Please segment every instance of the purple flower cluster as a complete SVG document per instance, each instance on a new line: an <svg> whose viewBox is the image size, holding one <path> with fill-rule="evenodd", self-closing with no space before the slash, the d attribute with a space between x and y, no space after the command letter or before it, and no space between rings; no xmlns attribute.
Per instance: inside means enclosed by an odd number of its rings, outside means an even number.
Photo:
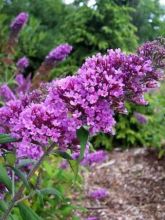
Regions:
<svg viewBox="0 0 165 220"><path fill-rule="evenodd" d="M105 151L101 150L99 150L95 152L89 152L89 145L87 144L84 154L84 158L82 159L81 164L83 166L88 166L92 167L90 166L101 163L107 159L107 155ZM60 167L62 169L66 169L68 166L68 162L65 160L61 162ZM76 152L72 154L72 156L73 160L77 160L79 158L80 154L79 152ZM79 151L79 148L78 149Z"/></svg>
<svg viewBox="0 0 165 220"><path fill-rule="evenodd" d="M17 100L10 101L5 107L0 108L0 126L7 130L6 132L11 133L16 137L23 141L11 145L16 148L19 157L26 157L36 158L37 154L41 155L43 151L43 147L47 145L50 140L54 142L59 146L60 150L72 149L74 151L79 149L79 143L76 136L76 130L85 125L89 127L90 134L94 135L99 132L109 133L113 133L113 128L115 124L114 116L116 112L126 112L125 105L125 101L129 101L144 105L146 102L143 96L151 87L155 86L159 75L152 66L152 62L137 55L127 55L123 53L119 50L109 50L106 55L97 54L97 55L87 59L83 66L79 69L77 75L54 81L40 89L40 93L36 90L32 93L23 95ZM105 153L101 151L97 152L87 153L82 163L89 165L105 160ZM57 57L53 55L51 57Z"/></svg>
<svg viewBox="0 0 165 220"><path fill-rule="evenodd" d="M29 62L28 58L24 56L25 57L20 58L17 62L16 65L19 70L22 71L29 66Z"/></svg>
<svg viewBox="0 0 165 220"><path fill-rule="evenodd" d="M165 66L165 38L159 38L159 39L149 42L144 43L143 45L138 48L138 54L143 57L143 58L152 60L155 67L160 68L164 68Z"/></svg>
<svg viewBox="0 0 165 220"><path fill-rule="evenodd" d="M146 124L148 121L146 116L140 113L136 112L134 112L134 115L137 121L141 124Z"/></svg>
<svg viewBox="0 0 165 220"><path fill-rule="evenodd" d="M126 100L139 104L146 105L147 103L144 98L143 94L148 91L150 87L157 86L158 74L153 68L150 60L144 60L143 58L136 55L127 55L118 50L109 50L107 55L96 54L97 55L87 59L85 63L79 70L76 76L70 77L53 82L50 90L49 95L53 97L53 92L57 91L60 97L65 103L72 116L76 120L78 120L81 125L86 125L90 127L90 133L95 134L98 132L108 132L113 133L113 128L115 124L114 115L115 112L126 112L125 105Z"/></svg>
<svg viewBox="0 0 165 220"><path fill-rule="evenodd" d="M56 106L58 106L58 108L54 109L51 105L42 103L38 104L33 104L28 108L22 111L17 122L13 128L13 134L15 134L18 138L22 138L22 142L30 145L32 144L31 149L34 147L35 143L43 147L48 145L49 140L53 141L59 145L60 149L64 150L68 147L69 147L72 142L72 140L76 138L76 133L75 135L76 128L76 124L72 118L67 117L67 112L65 107L63 103L58 100L56 100Z"/></svg>
<svg viewBox="0 0 165 220"><path fill-rule="evenodd" d="M152 61L141 55L127 55L118 49L116 50L109 50L107 54L103 55L99 54L88 59L78 71L76 75L62 79L53 81L52 83L45 84L38 89L28 93L30 86L30 79L25 79L19 74L15 77L18 84L17 92L19 92L19 96L12 92L7 85L2 85L0 89L0 93L6 104L0 108L0 133L10 133L21 141L4 145L0 153L3 153L4 148L16 151L18 160L22 158L27 158L38 159L43 153L50 141L55 143L61 151L71 149L74 160L79 156L80 145L75 132L82 126L88 126L91 135L95 135L99 132L109 133L114 134L115 117L115 113L126 113L125 102L128 101L143 105L147 104L144 98L144 93L150 89L157 86L157 82L160 75L152 64ZM72 49L70 45L66 44L58 47L49 53L44 62L44 64L52 66L58 61L63 60ZM99 163L106 159L106 153L102 151L89 153L89 149L87 145L84 158L81 162L83 166L88 166L94 163ZM99 189L91 193L92 199L101 199L108 195L105 189ZM18 69L22 70L29 64L25 58L17 63Z"/></svg>
<svg viewBox="0 0 165 220"><path fill-rule="evenodd" d="M12 33L18 34L19 32L26 23L27 23L29 15L27 15L29 14L25 12L21 12L12 22L10 26L11 30L11 32L14 32Z"/></svg>
<svg viewBox="0 0 165 220"><path fill-rule="evenodd" d="M66 43L67 44L61 44L49 52L49 54L47 55L45 59L45 63L48 65L53 66L58 62L64 60L69 54L72 50L72 46Z"/></svg>
<svg viewBox="0 0 165 220"><path fill-rule="evenodd" d="M94 200L101 200L108 196L109 193L108 192L105 188L100 188L98 189L93 191L89 193L89 197Z"/></svg>
<svg viewBox="0 0 165 220"><path fill-rule="evenodd" d="M86 154L84 158L81 163L82 165L86 166L90 166L97 163L101 163L107 159L107 155L105 151L99 150L98 151Z"/></svg>

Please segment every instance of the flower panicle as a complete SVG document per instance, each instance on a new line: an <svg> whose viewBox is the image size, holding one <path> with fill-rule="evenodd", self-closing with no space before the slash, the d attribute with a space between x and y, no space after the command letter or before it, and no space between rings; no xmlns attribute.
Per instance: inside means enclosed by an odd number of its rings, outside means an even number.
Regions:
<svg viewBox="0 0 165 220"><path fill-rule="evenodd" d="M28 20L29 15L27 14L29 13L23 12L22 12L16 16L11 23L10 28L12 33L14 34L18 34L23 27L24 27Z"/></svg>

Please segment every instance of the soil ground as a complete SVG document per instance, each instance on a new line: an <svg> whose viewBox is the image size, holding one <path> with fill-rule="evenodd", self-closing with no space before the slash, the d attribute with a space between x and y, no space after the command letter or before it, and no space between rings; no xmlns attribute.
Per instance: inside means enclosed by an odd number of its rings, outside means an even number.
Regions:
<svg viewBox="0 0 165 220"><path fill-rule="evenodd" d="M144 148L143 149L139 148L140 149L134 149L123 151L114 150L113 152L109 153L108 160L104 163L100 165L96 165L89 173L85 172L85 184L84 193L87 196L81 201L81 205L87 208L88 210L87 216L96 216L100 220L165 220L165 159L158 160L155 152ZM87 192L98 187L106 188L109 192L109 194L107 198L101 201L93 201L88 197Z"/></svg>

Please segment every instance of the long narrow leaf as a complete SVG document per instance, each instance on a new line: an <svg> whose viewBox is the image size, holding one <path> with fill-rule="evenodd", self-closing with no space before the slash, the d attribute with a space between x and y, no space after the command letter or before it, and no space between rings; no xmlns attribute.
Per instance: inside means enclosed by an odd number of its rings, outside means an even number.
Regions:
<svg viewBox="0 0 165 220"><path fill-rule="evenodd" d="M27 188L28 189L30 189L30 187L27 179L24 173L21 171L16 167L11 167L17 176L21 179L23 183Z"/></svg>
<svg viewBox="0 0 165 220"><path fill-rule="evenodd" d="M69 160L73 160L73 159L67 152L59 151L55 151L55 155L56 154L65 159Z"/></svg>
<svg viewBox="0 0 165 220"><path fill-rule="evenodd" d="M0 201L0 210L4 212L5 212L8 207L8 206L5 201L1 200Z"/></svg>
<svg viewBox="0 0 165 220"><path fill-rule="evenodd" d="M8 175L7 172L6 168L1 164L0 165L0 183L2 183L6 186L9 191L12 191L12 184L11 180Z"/></svg>
<svg viewBox="0 0 165 220"><path fill-rule="evenodd" d="M22 203L20 203L16 206L18 206L21 216L23 220L42 220L42 218L35 213L31 208Z"/></svg>
<svg viewBox="0 0 165 220"><path fill-rule="evenodd" d="M0 134L0 144L4 144L13 142L17 142L19 140L10 136L12 135L6 134Z"/></svg>
<svg viewBox="0 0 165 220"><path fill-rule="evenodd" d="M81 127L81 128L77 130L77 136L80 142L81 149L80 150L80 155L78 159L78 161L81 161L83 159L86 146L88 139L89 134L88 130L83 127Z"/></svg>
<svg viewBox="0 0 165 220"><path fill-rule="evenodd" d="M31 164L33 164L37 162L36 160L32 159L22 159L18 162L20 163L16 166L19 168L30 165Z"/></svg>
<svg viewBox="0 0 165 220"><path fill-rule="evenodd" d="M77 179L79 168L79 162L76 160L68 160L68 162L75 176L75 181Z"/></svg>
<svg viewBox="0 0 165 220"><path fill-rule="evenodd" d="M63 197L60 191L54 188L44 188L46 189L42 189L40 190L41 194L45 195L49 195L48 194L57 196L59 199L62 199Z"/></svg>

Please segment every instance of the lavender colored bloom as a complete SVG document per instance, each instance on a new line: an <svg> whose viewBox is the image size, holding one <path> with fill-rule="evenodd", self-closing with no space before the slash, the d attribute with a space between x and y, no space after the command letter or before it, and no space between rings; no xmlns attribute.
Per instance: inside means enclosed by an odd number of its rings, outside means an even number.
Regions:
<svg viewBox="0 0 165 220"><path fill-rule="evenodd" d="M3 200L4 198L4 194L6 190L5 186L4 185L0 183L0 200Z"/></svg>
<svg viewBox="0 0 165 220"><path fill-rule="evenodd" d="M28 58L24 56L25 57L20 58L16 64L16 65L18 68L18 69L22 71L29 66L29 62Z"/></svg>
<svg viewBox="0 0 165 220"><path fill-rule="evenodd" d="M85 219L87 220L99 220L99 218L97 217L91 216L93 217L89 217Z"/></svg>
<svg viewBox="0 0 165 220"><path fill-rule="evenodd" d="M135 55L127 55L118 50L109 50L107 55L98 54L92 58L88 58L84 64L79 70L76 76L70 77L55 81L52 85L52 90L50 90L50 95L57 91L60 97L66 104L73 118L79 121L81 125L86 125L90 127L91 134L95 134L98 132L113 133L113 128L115 124L114 115L115 112L125 112L125 101L129 101L146 106L147 103L144 98L144 93L148 91L151 86L157 86L156 83L158 76L154 69L153 69L151 61Z"/></svg>
<svg viewBox="0 0 165 220"><path fill-rule="evenodd" d="M10 133L15 137L21 140L20 142L12 143L5 146L7 150L15 150L18 158L31 158L36 159L42 155L45 146L51 141L57 144L60 150L64 151L71 148L75 160L79 155L79 142L77 138L76 131L82 126L88 126L91 136L101 132L113 134L113 129L116 123L114 117L115 113L122 113L126 111L124 102L128 101L140 104L145 105L144 93L157 86L157 82L159 78L159 74L155 69L151 61L145 57L133 54L129 55L123 53L118 49L116 50L109 50L107 54L103 55L99 54L87 59L82 66L74 76L54 81L28 94L21 94L17 100L14 96L13 100L6 102L5 106L0 108L0 127L6 133ZM65 58L72 48L68 45L63 46L59 46L48 55L44 63L53 65L58 61ZM107 157L105 151L100 151L89 153L89 149L86 150L84 159L81 162L82 165L87 166L104 161ZM106 194L104 190L93 193L93 198L103 198ZM19 85L23 85L25 81L19 75L16 79ZM6 97L13 97L10 93Z"/></svg>
<svg viewBox="0 0 165 220"><path fill-rule="evenodd" d="M64 170L67 169L68 166L68 162L65 160L60 163L60 168Z"/></svg>
<svg viewBox="0 0 165 220"><path fill-rule="evenodd" d="M109 193L108 192L105 188L100 188L96 190L95 190L91 192L90 191L89 197L94 200L99 200L103 199L108 196Z"/></svg>
<svg viewBox="0 0 165 220"><path fill-rule="evenodd" d="M164 68L165 66L165 38L159 38L155 40L150 42L147 42L140 46L137 51L138 51L138 54L144 58L152 60L155 67L158 68Z"/></svg>
<svg viewBox="0 0 165 220"><path fill-rule="evenodd" d="M2 100L6 102L12 100L14 100L16 98L14 94L10 88L5 84L4 84L0 86L0 96Z"/></svg>
<svg viewBox="0 0 165 220"><path fill-rule="evenodd" d="M37 148L36 143L39 143L42 147L47 145L50 140L58 144L60 150L72 149L73 153L77 154L79 147L79 143L77 139L76 132L81 126L87 125L91 135L99 133L97 132L112 133L115 123L114 116L116 112L125 112L125 101L129 101L141 104L146 104L144 97L144 93L148 91L149 87L154 86L158 79L158 75L152 65L151 61L137 55L127 55L123 53L119 50L109 50L106 55L97 54L97 55L87 59L83 65L78 71L77 75L54 81L48 85L43 89L40 88L40 95L38 92L39 90L29 94L21 95L18 100L8 103L2 108L0 108L0 125L6 129L16 137L23 140L19 143L13 143L11 147L16 148L19 156L24 157L27 151L27 157L36 157L37 154L41 155L40 149ZM86 154L84 159L81 163L84 165L90 165L104 161L106 158L106 153L101 151ZM51 53L47 56L47 61L53 60L53 62L61 57L66 57L63 52ZM26 143L26 149L23 150L22 143ZM30 149L35 149L31 156ZM58 55L62 53L64 56Z"/></svg>
<svg viewBox="0 0 165 220"><path fill-rule="evenodd" d="M42 103L38 104L33 104L21 112L18 120L13 127L13 134L18 135L16 136L22 138L22 142L26 142L30 144L36 142L37 142L42 146L46 146L50 140L54 142L59 144L60 149L65 150L72 142L76 137L76 126L77 126L73 119L67 117L67 112L63 103L58 100L57 101L57 96L56 99L56 107L58 108L54 108L50 105Z"/></svg>
<svg viewBox="0 0 165 220"><path fill-rule="evenodd" d="M19 97L23 92L23 94L27 93L30 89L31 85L31 82L30 77L24 78L25 77L21 74L17 74L15 79L18 85L16 89L16 93L17 93Z"/></svg>
<svg viewBox="0 0 165 220"><path fill-rule="evenodd" d="M50 53L46 56L45 60L46 64L50 65L52 66L56 64L56 62L58 62L64 60L69 54L72 50L72 46L68 44L62 44L58 46L49 52Z"/></svg>
<svg viewBox="0 0 165 220"><path fill-rule="evenodd" d="M24 12L21 12L12 22L10 26L12 32L18 34L19 32L22 28L27 22L29 16L28 13Z"/></svg>
<svg viewBox="0 0 165 220"><path fill-rule="evenodd" d="M89 153L86 155L85 156L82 162L80 163L85 166L90 166L97 163L101 163L107 159L107 155L105 151L99 150L98 151L90 153Z"/></svg>
<svg viewBox="0 0 165 220"><path fill-rule="evenodd" d="M146 124L148 121L145 115L141 114L142 113L135 112L134 115L137 120L140 124Z"/></svg>
<svg viewBox="0 0 165 220"><path fill-rule="evenodd" d="M42 156L43 152L42 148L39 146L35 144L29 144L29 142L21 142L17 144L15 144L16 146L17 152L16 150L17 156L17 158L21 159L26 158L27 158L28 155L28 158L35 159L36 159L36 160Z"/></svg>

